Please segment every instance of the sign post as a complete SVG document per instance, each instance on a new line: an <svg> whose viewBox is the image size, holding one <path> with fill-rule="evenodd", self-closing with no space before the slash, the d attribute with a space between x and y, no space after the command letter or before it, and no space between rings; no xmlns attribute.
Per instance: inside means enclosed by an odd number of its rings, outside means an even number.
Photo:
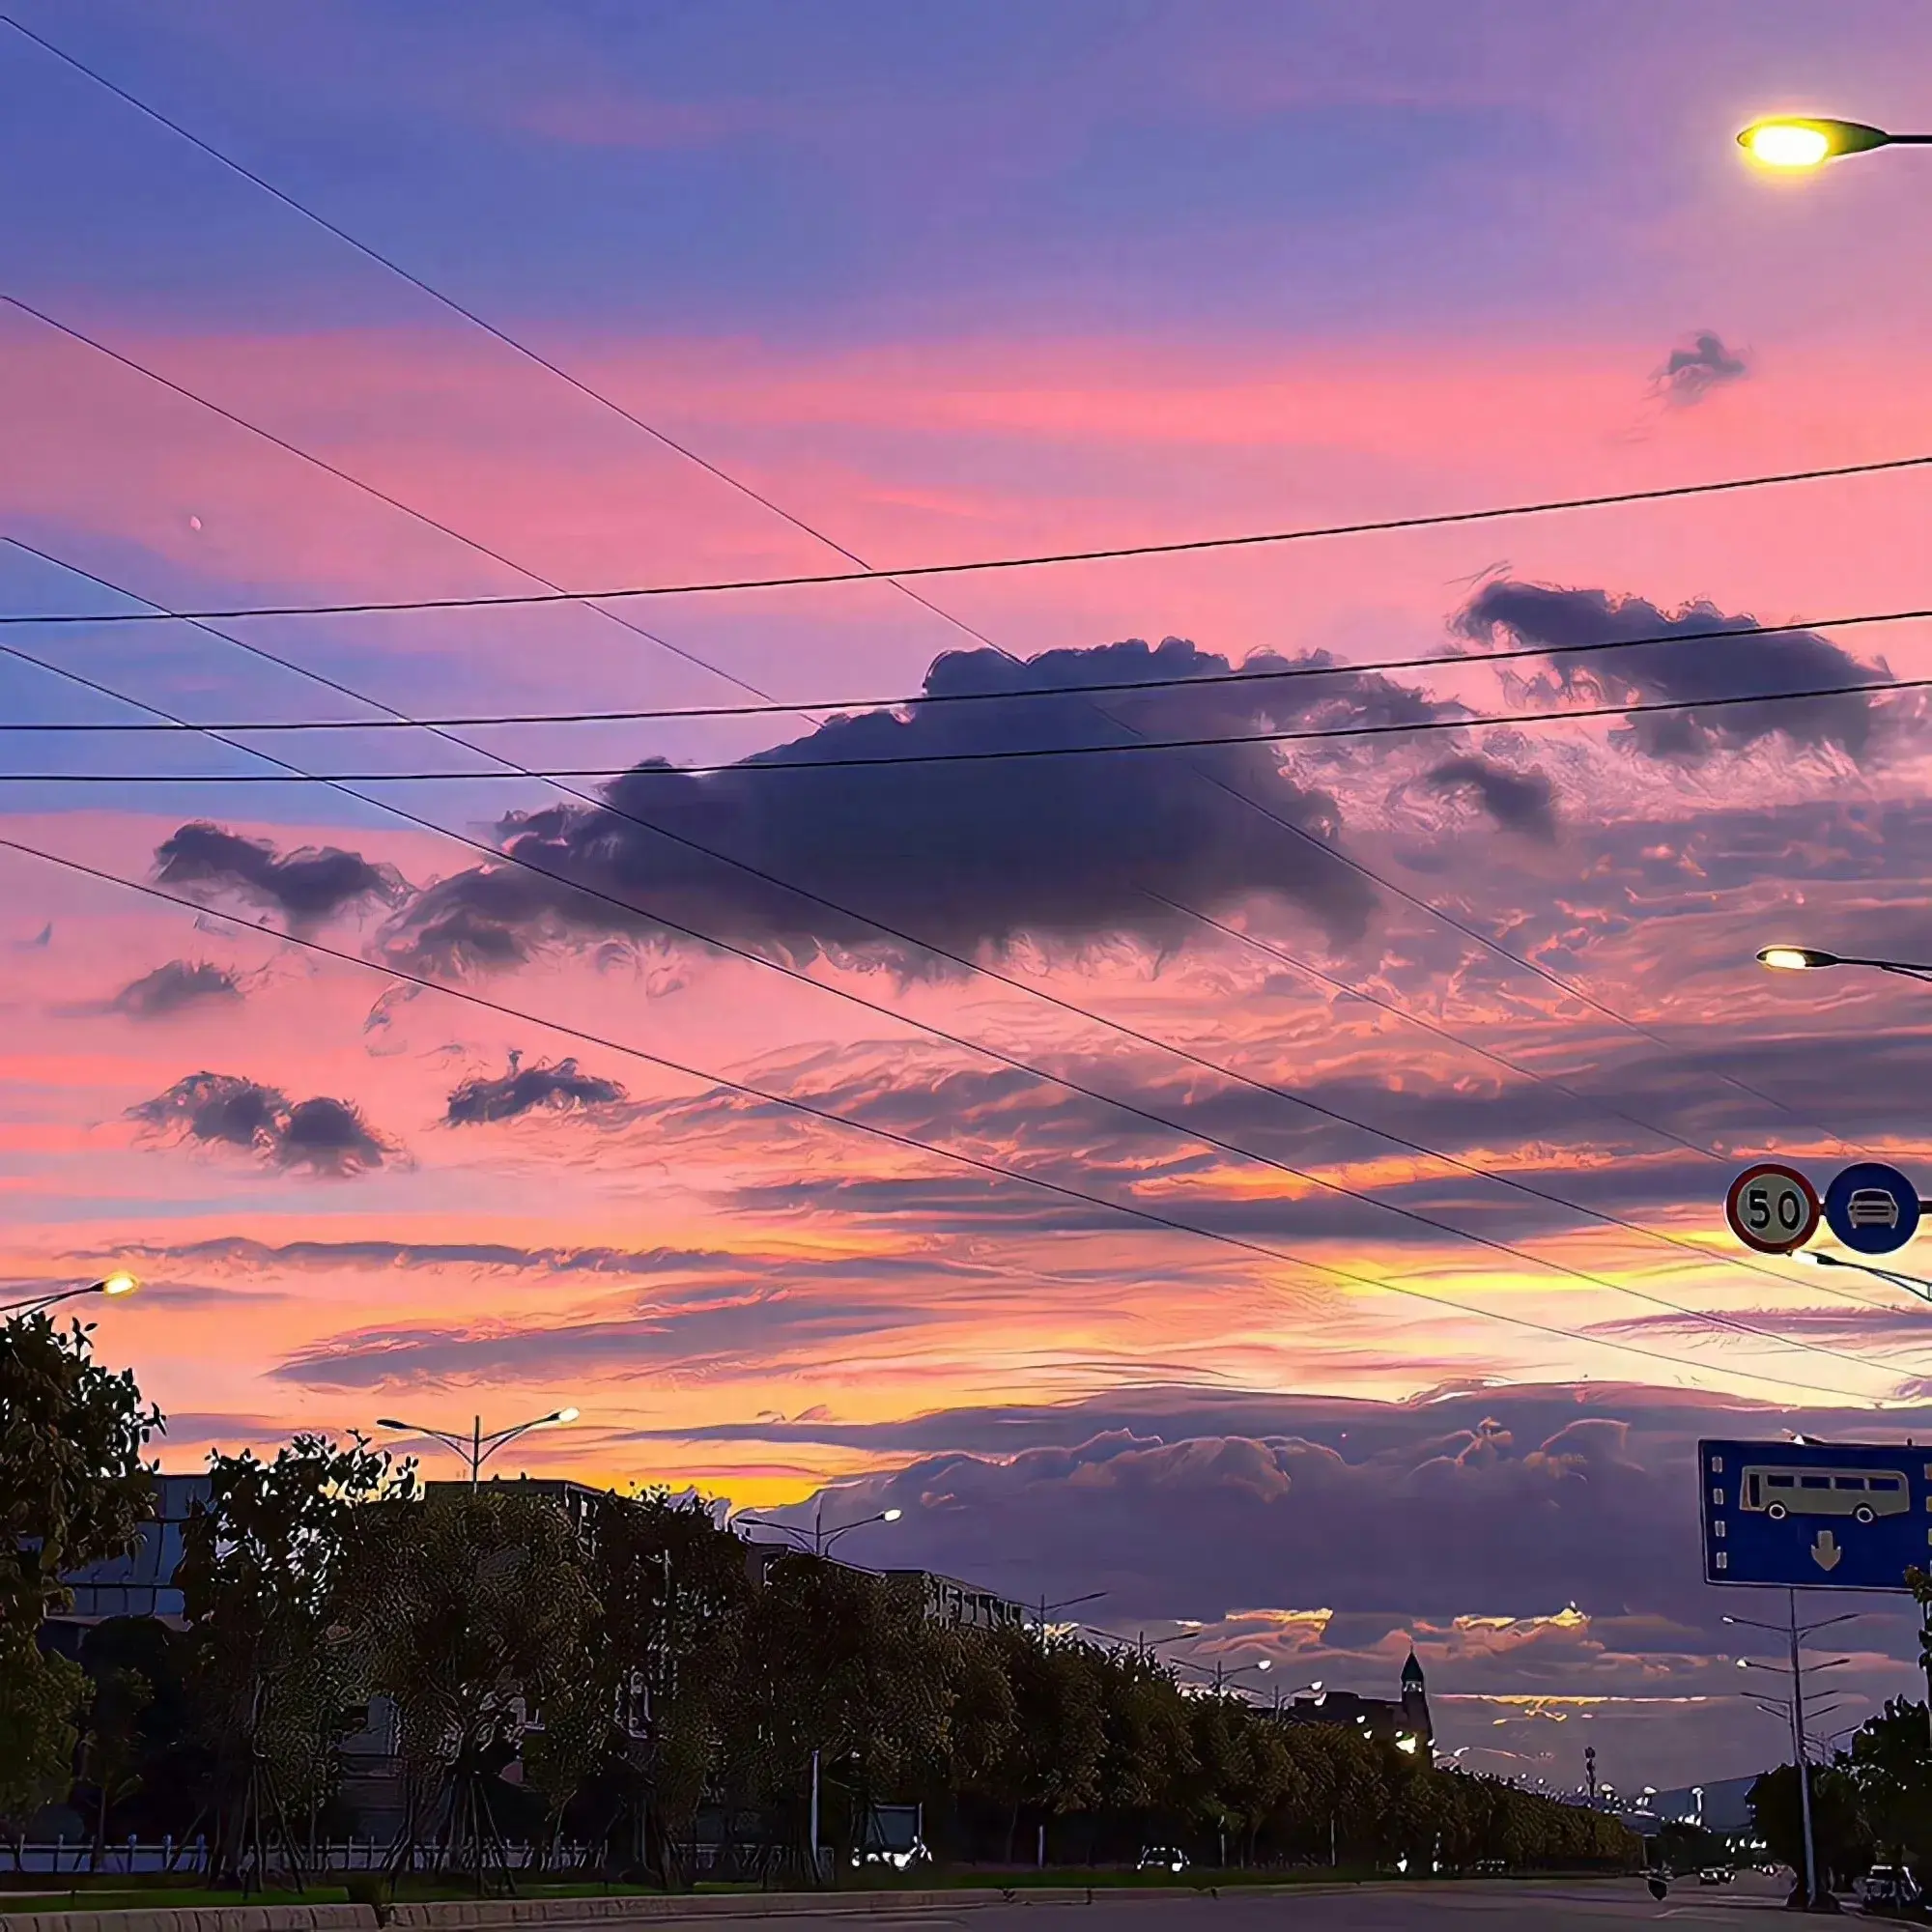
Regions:
<svg viewBox="0 0 1932 1932"><path fill-rule="evenodd" d="M1792 1681L1792 1723L1795 1758L1794 1767L1800 1787L1804 1861L1805 1901L1807 1908L1817 1905L1818 1896L1815 1844L1812 1816L1808 1755L1804 1726L1800 1640L1796 1605L1796 1590L1788 1590L1789 1622L1789 1653Z"/></svg>
<svg viewBox="0 0 1932 1932"><path fill-rule="evenodd" d="M1842 1618L1801 1626L1797 1606L1799 1590L1826 1588L1904 1593L1906 1569L1925 1564L1932 1549L1932 1449L1904 1444L1810 1443L1800 1441L1706 1440L1697 1445L1705 1581L1713 1584L1784 1588L1789 1615L1783 1627L1731 1618L1786 1636L1791 1686L1790 1718L1804 1840L1804 1896L1808 1907L1819 1899L1803 1693L1802 1638Z"/></svg>

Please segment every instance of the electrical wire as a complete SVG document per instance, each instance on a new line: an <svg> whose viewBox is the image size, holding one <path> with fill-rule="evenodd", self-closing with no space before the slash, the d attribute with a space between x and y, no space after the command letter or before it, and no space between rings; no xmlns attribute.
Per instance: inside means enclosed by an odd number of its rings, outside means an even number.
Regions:
<svg viewBox="0 0 1932 1932"><path fill-rule="evenodd" d="M982 763L1161 753L1200 749L1409 736L1496 726L1538 726L1570 722L1702 712L1745 706L1816 701L1851 696L1932 691L1932 677L1823 686L1795 691L1577 707L1555 712L1472 713L1461 717L1160 739L1140 737L1124 743L994 748L884 754L865 757L775 758L761 753L723 763L674 765L654 761L615 766L524 766L497 773L406 770L332 774L350 782L460 782L556 778L659 780ZM0 773L0 780L16 782L221 784L277 782L273 775L193 773Z"/></svg>
<svg viewBox="0 0 1932 1932"><path fill-rule="evenodd" d="M1686 1318L1792 1349L1837 1356L1864 1368L1877 1366L1845 1350L1799 1341L1719 1315L1698 1311L1434 1218L1182 1123L1061 1075L1051 1074L1014 1056L912 1017L847 989L830 985L783 962L680 923L582 881L566 879L510 850L500 850L384 801L347 789L349 781L333 776L310 774L274 754L255 748L233 747L282 768L284 781L297 781L321 783L469 847L491 862L517 866L582 896L602 902L879 1015L906 1023L943 1042L984 1057L1226 1153L1263 1165L1309 1184L1448 1236L1476 1243L1522 1263L1560 1273L1607 1292L1624 1293ZM1107 1027L1236 1082L1271 1094L1438 1161L1596 1220L1709 1258L1694 1246L1557 1197L1509 1177L1500 1177L1344 1115L1292 1092L1236 1072L1177 1046L1107 1019L1060 997L902 932L856 911L644 821L638 824L847 917L865 922L883 934L918 946L967 970L980 973L1090 1022ZM1 645L8 654L159 716L158 708ZM64 566L126 596L136 595L74 565ZM202 623L198 627L220 639L227 636ZM48 561L59 563L49 553L36 551Z"/></svg>
<svg viewBox="0 0 1932 1932"><path fill-rule="evenodd" d="M1592 1111L1602 1113L1660 1138L1705 1160L1725 1165L1723 1152L1520 1064L1389 1001L1330 975L1255 934L1153 890L1143 889L1149 898L1335 990L1482 1059L1518 1077L1565 1095ZM1863 1308L1891 1312L1895 1304L1849 1291L1826 1289L1833 1297ZM1726 1264L1784 1284L1789 1278L1746 1257L1726 1256ZM1701 1254L1706 1251L1664 1231L1634 1226L1648 1236Z"/></svg>
<svg viewBox="0 0 1932 1932"><path fill-rule="evenodd" d="M1496 956L1539 978L1634 1034L1670 1051L1677 1050L1662 1037L1620 1014L1604 1002L1573 986L1546 967L1499 942L1335 847L1210 768L1191 763L1190 768L1207 782L1321 856L1339 864L1476 942ZM480 554L547 584L551 582L347 471L311 453L44 312L16 302L40 322L179 396L214 412L224 420L270 442L273 446ZM657 642L743 689L756 690L733 674L629 621L623 615L595 607L603 615L653 642ZM1014 663L1021 662L998 644L906 585L897 589ZM1801 1117L1783 1101L1722 1068L1717 1074L1722 1082L1803 1122ZM852 560L863 563L864 559L754 492L747 492L777 514ZM236 647L251 650L263 659L308 675L293 663L203 623L200 627ZM527 767L440 729L437 734L514 771L527 772ZM1138 739L1146 735L1090 699L1095 713ZM597 803L565 782L558 774L546 781L561 791L587 804ZM316 680L361 702L369 702L362 695L327 679ZM737 481L694 455L694 459L737 488ZM392 707L383 706L399 724L416 722ZM618 405L609 406L627 415Z"/></svg>
<svg viewBox="0 0 1932 1932"><path fill-rule="evenodd" d="M1711 484L1675 487L1664 491L1631 493L1615 497L1605 497L1521 506L1512 506L1485 511L1454 513L1446 517L1400 520L1378 526L1389 527L1414 527L1435 523L1483 521L1499 516L1540 513L1544 511L1564 508L1595 507L1610 501L1628 501L1650 500L1664 497L1711 494L1717 491L1762 486L1773 483L1816 480L1831 474L1871 473L1881 469L1918 467L1932 458L1916 458L1887 464L1848 467L1830 471L1792 472L1776 476L1748 479L1736 479ZM1227 539L1209 539L1156 546L1130 547L1112 553L1095 553L1050 557L996 559L987 567L1002 568L1019 568L1051 561L1098 560L1102 554L1171 554L1187 550L1227 548L1263 542L1293 541L1317 534L1340 534L1362 533L1372 526L1337 526L1326 532L1308 531L1268 533ZM130 104L157 120L214 157L242 174L278 199L313 219L321 221L322 217L316 215L259 177L241 167L177 124L159 115L130 95L84 66L8 16L1 16L29 39L119 95ZM555 365L550 363L475 315L399 268L396 264L369 249L345 232L323 220L323 225L351 244L403 275L433 298L457 310L515 350L538 361L567 383L610 407L617 407L588 388ZM774 512L841 554L858 561L854 554L772 502L758 495L689 449L675 442L639 418L628 417L639 427L737 489L753 497ZM949 574L976 566L956 565L922 566L894 573L885 573L867 568L848 574L823 574L824 581L850 581L878 576L928 575ZM562 592L553 588L550 598L518 601L550 601L569 597L571 601L590 601L587 597ZM949 621L971 632L971 627L920 598L920 602ZM652 637L652 640L665 644L663 639ZM667 648L677 651L677 647L666 644ZM977 638L983 634L972 632ZM648 638L652 634L639 632ZM523 567L511 564L512 569ZM618 412L629 416L629 412ZM690 656L680 651L679 655Z"/></svg>
<svg viewBox="0 0 1932 1932"><path fill-rule="evenodd" d="M1621 505L1665 501L1786 485L1932 468L1932 453L1900 458L1589 496L1234 535L952 562L763 577L618 585L580 591L507 592L326 603L240 606L173 611L170 616L221 622L545 607L738 593L1031 569L1049 566L1290 544L1357 535L1402 532ZM0 625L144 625L169 620L144 612L97 613L59 611L0 615Z"/></svg>
<svg viewBox="0 0 1932 1932"><path fill-rule="evenodd" d="M281 718L206 722L0 721L0 734L164 734L214 729L257 734L697 721L778 716L899 711L1112 696L1182 695L1230 687L1265 687L1312 678L1363 677L1406 670L1477 668L1519 661L1617 653L1640 648L1771 637L1843 628L1932 620L1932 606L1762 624L1754 622L1694 631L1675 631L1587 642L1514 646L1500 650L1341 662L1304 663L1160 678L1122 679L995 690L926 692L885 696L773 700L751 704L416 716L362 720ZM731 674L648 631L626 625L637 634L723 677ZM331 468L330 473L359 488L367 487L348 473ZM395 497L381 497L412 517L419 514ZM461 542L469 542L445 525L431 525Z"/></svg>
<svg viewBox="0 0 1932 1932"><path fill-rule="evenodd" d="M914 1136L749 1082L720 1075L600 1034L495 1000L469 989L334 947L310 935L283 931L276 940L403 983L463 1001L481 1009L623 1055L706 1086L853 1131L909 1151L919 1152L1174 1233L1179 1233L1359 1287L1389 1293L1559 1340L1608 1349L1684 1369L1684 1357L1626 1341L1565 1328L1513 1313L1463 1303L1397 1280L1369 1275L1088 1191ZM213 911L187 897L8 837L0 837L0 848L206 917L215 917L259 938L262 929L240 916ZM1733 1370L1736 1378L1864 1404L1870 1397L1748 1370Z"/></svg>
<svg viewBox="0 0 1932 1932"><path fill-rule="evenodd" d="M1011 656L968 623L930 601L915 587L874 568L865 558L553 360L310 207L11 15L0 11L0 22L263 192L524 358L858 567L852 577L892 582L895 590L955 628ZM1553 972L1355 860L1331 849L1309 832L1211 772L1200 773L1211 784L1314 850L1325 852L1361 876L1464 935L1494 955L1538 978L1634 1034L1671 1052L1680 1051L1671 1042L1567 981ZM1728 484L1686 486L1682 494L1709 494L1715 490L1753 487L1775 480L1817 480L1827 474L1856 474L1923 466L1931 457L1914 457L1872 466L1849 466L1833 471L1786 472L1782 478L1736 479ZM1720 1067L1716 1078L1805 1125L1801 1115L1782 1100ZM1604 497L1562 507L1597 506L1614 499ZM1853 1145L1833 1133L1842 1147Z"/></svg>
<svg viewBox="0 0 1932 1932"><path fill-rule="evenodd" d="M0 291L1 302L155 384L437 533L554 592L563 590L554 581L495 549L461 532L395 496L179 382L95 336L11 293ZM628 616L593 602L586 607L595 614L772 705L770 693L640 625Z"/></svg>
<svg viewBox="0 0 1932 1932"><path fill-rule="evenodd" d="M877 568L651 423L298 199L7 13L0 11L0 22L289 209L512 351L830 549L861 565L852 571L586 592L556 591L526 596L184 612L217 622L253 615L326 615L693 594L954 575L1233 549L1489 522L1520 517L1703 497L1767 487L1910 470L1932 466L1932 453L1868 462L1467 510L1273 531L948 563ZM927 605L948 622L970 629L949 613ZM123 613L116 621L146 622L140 613ZM89 621L74 615L54 621Z"/></svg>

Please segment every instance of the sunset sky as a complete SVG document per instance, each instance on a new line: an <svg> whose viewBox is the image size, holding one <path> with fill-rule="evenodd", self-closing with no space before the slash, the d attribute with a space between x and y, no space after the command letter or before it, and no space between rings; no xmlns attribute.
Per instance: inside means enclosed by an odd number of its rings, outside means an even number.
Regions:
<svg viewBox="0 0 1932 1932"><path fill-rule="evenodd" d="M0 1240L15 1293L132 1266L145 1292L99 1314L99 1345L169 1412L163 1465L392 1414L450 1428L580 1406L580 1423L517 1444L504 1469L698 1488L742 1505L906 1514L841 1546L862 1562L928 1564L1034 1600L1105 1588L1104 1629L1204 1627L1193 1651L1386 1693L1412 1639L1464 1763L1577 1782L1585 1741L1625 1784L1733 1776L1776 1758L1698 1577L1690 1447L1698 1434L1932 1432L1932 1311L1875 1281L1747 1257L1721 1224L1729 1173L1766 1154L1828 1175L1861 1153L1927 1173L1928 989L1877 977L1774 978L1750 958L1770 939L1927 957L1932 723L1923 693L1520 726L1461 719L1932 675L1932 625L1829 622L1932 607L1921 557L1932 475L1915 471L1445 528L910 582L486 610L0 629L0 716L8 724L356 721L797 704L791 714L288 733L7 732L2 838L105 875L0 848ZM1924 339L1927 167L1909 150L1772 180L1730 138L1774 108L1931 124L1932 19L1910 4L1022 4L148 6L22 0L0 30L0 150L10 220L0 297L0 611L43 614L442 598L790 575L1293 529L1910 457L1932 450ZM1918 1685L1909 1619L1879 1605L1843 1722ZM1012 759L964 754L1406 723L1419 733ZM1767 638L1488 664L1488 653L1758 622L1813 626ZM1153 680L1162 690L878 708L871 700ZM1191 675L1327 666L1337 673L1174 690Z"/></svg>

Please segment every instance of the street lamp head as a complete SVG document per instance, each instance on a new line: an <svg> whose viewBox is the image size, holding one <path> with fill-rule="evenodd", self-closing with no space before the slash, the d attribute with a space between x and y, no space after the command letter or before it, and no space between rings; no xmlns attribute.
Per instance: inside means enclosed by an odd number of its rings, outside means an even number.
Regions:
<svg viewBox="0 0 1932 1932"><path fill-rule="evenodd" d="M376 1427L393 1430L407 1430L412 1426L395 1418L377 1418Z"/></svg>
<svg viewBox="0 0 1932 1932"><path fill-rule="evenodd" d="M1832 158L1887 145L1893 139L1885 131L1869 125L1829 118L1777 116L1757 121L1738 133L1738 142L1758 163L1784 171L1815 167Z"/></svg>
<svg viewBox="0 0 1932 1932"><path fill-rule="evenodd" d="M1255 1666L1259 1672L1265 1672L1273 1668L1272 1660L1262 1660Z"/></svg>
<svg viewBox="0 0 1932 1932"><path fill-rule="evenodd" d="M879 1520L883 1522L894 1522L901 1519L903 1512L899 1507L893 1507L882 1513Z"/></svg>
<svg viewBox="0 0 1932 1932"><path fill-rule="evenodd" d="M1774 970L1788 971L1815 970L1833 967L1843 963L1838 955L1821 950L1779 945L1760 949L1756 955L1759 963Z"/></svg>
<svg viewBox="0 0 1932 1932"><path fill-rule="evenodd" d="M573 1422L579 1418L580 1410L575 1406L567 1406L554 1412L545 1420L551 1424L563 1425Z"/></svg>
<svg viewBox="0 0 1932 1932"><path fill-rule="evenodd" d="M110 1297L122 1296L135 1292L139 1285L137 1278L128 1271L116 1271L103 1279L99 1285L99 1292Z"/></svg>

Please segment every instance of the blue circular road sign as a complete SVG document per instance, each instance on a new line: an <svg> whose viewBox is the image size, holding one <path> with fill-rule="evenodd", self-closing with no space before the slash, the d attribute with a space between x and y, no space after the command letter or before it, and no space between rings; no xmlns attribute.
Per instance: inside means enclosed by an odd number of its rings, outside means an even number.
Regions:
<svg viewBox="0 0 1932 1932"><path fill-rule="evenodd" d="M1888 1164L1867 1161L1846 1167L1832 1181L1823 1200L1826 1221L1840 1242L1857 1252L1873 1255L1890 1253L1908 1244L1918 1230L1921 1211L1917 1187L1903 1173Z"/></svg>

